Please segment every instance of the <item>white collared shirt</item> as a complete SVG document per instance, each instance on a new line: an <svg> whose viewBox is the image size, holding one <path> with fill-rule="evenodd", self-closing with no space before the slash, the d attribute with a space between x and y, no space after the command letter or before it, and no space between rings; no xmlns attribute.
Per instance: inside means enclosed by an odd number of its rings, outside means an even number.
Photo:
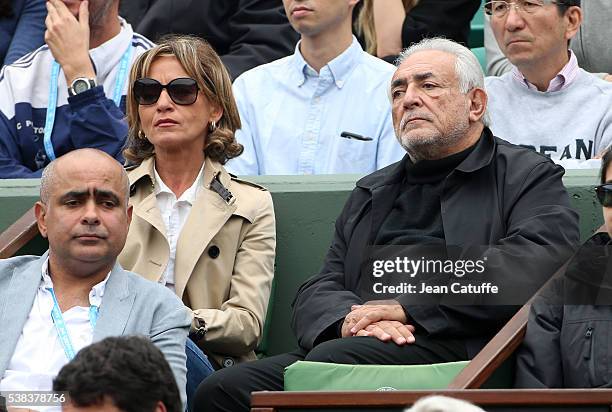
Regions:
<svg viewBox="0 0 612 412"><path fill-rule="evenodd" d="M52 295L48 289L53 287L52 280L48 273L48 258L42 266L41 281L31 309L20 336L14 352L3 377L0 378L0 391L12 391L25 390L48 391L52 390L52 380L68 361L50 313L54 305ZM75 353L93 342L93 327L90 322L89 313L89 307L75 306L62 313ZM106 278L92 288L89 294L90 305L100 307L110 272ZM44 410L37 406L36 410Z"/></svg>
<svg viewBox="0 0 612 412"><path fill-rule="evenodd" d="M155 187L154 192L155 193L157 206L161 214L166 231L166 235L169 245L170 250L168 263L159 281L175 293L175 269L176 251L178 239L194 202L199 192L203 175L204 165L203 164L193 184L177 199L175 195L172 191L163 181L154 166Z"/></svg>

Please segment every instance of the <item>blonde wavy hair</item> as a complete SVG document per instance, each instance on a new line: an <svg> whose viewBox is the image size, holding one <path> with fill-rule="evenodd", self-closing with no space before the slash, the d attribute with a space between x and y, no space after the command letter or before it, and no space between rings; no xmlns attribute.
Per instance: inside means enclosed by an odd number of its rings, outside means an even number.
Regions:
<svg viewBox="0 0 612 412"><path fill-rule="evenodd" d="M241 127L240 117L232 91L232 83L229 75L219 56L205 40L193 36L179 35L173 35L162 39L158 45L140 55L132 65L126 104L127 108L127 118L129 127L126 145L123 152L124 156L129 162L137 164L154 155L154 146L146 137L142 129L138 109L138 104L133 93L133 85L135 80L146 77L154 60L162 56L174 56L180 63L189 76L196 80L199 89L206 97L211 104L216 105L222 109L223 113L215 129L209 131L204 148L205 155L215 161L224 164L230 159L239 156L243 151L243 146L238 143L235 138L235 131Z"/></svg>
<svg viewBox="0 0 612 412"><path fill-rule="evenodd" d="M355 28L358 35L363 37L365 41L366 50L369 54L376 55L377 45L375 23L374 24L373 1L375 0L363 0L363 5L360 11L357 19L355 23ZM403 6L407 14L414 6L416 6L419 0L402 0Z"/></svg>

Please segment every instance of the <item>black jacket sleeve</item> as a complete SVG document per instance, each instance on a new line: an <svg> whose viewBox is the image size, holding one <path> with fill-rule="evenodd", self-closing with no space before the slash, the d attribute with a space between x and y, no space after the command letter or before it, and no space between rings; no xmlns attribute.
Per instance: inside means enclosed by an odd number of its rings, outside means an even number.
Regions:
<svg viewBox="0 0 612 412"><path fill-rule="evenodd" d="M252 68L292 54L299 37L290 25L284 11L281 0L241 0L236 8L228 18L225 46L221 56L233 80L242 73Z"/></svg>
<svg viewBox="0 0 612 412"><path fill-rule="evenodd" d="M543 296L538 296L534 301L531 307L525 338L517 354L515 386L519 388L564 388L563 377L563 372L560 340L563 317L563 307L559 305L551 305Z"/></svg>
<svg viewBox="0 0 612 412"><path fill-rule="evenodd" d="M155 41L165 34L191 34L206 39L221 57L233 79L246 70L288 55L293 52L299 36L291 27L285 14L281 0L194 0L188 1L166 0L132 0L121 2L121 14L135 27L135 31Z"/></svg>
<svg viewBox="0 0 612 412"><path fill-rule="evenodd" d="M424 38L435 37L444 37L467 45L470 31L470 23L481 4L481 0L420 0L416 6L408 13L404 21L402 29L402 44L404 48L408 47Z"/></svg>

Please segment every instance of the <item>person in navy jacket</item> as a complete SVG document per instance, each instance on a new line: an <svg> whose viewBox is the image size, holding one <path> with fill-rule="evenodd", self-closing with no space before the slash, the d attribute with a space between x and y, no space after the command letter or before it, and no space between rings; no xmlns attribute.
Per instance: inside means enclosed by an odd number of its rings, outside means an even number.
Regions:
<svg viewBox="0 0 612 412"><path fill-rule="evenodd" d="M46 15L45 0L0 0L0 67L12 63L19 58L44 44L44 37L45 27L44 22Z"/></svg>
<svg viewBox="0 0 612 412"><path fill-rule="evenodd" d="M46 20L45 45L2 69L0 73L0 178L36 178L41 176L42 169L52 160L74 149L88 147L102 150L123 162L121 153L127 133L124 111L128 75L133 60L153 45L149 40L133 32L131 26L118 15L118 0L101 0L93 2L65 2L61 0L46 1L48 14Z"/></svg>

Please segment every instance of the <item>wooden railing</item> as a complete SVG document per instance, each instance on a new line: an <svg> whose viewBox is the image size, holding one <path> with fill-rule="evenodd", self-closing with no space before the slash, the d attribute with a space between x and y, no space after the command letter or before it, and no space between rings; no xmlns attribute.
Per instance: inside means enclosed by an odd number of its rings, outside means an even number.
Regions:
<svg viewBox="0 0 612 412"><path fill-rule="evenodd" d="M526 329L532 297L504 326L480 351L460 373L449 384L448 389L471 389L480 388L484 383L501 364L511 356L521 343L524 337ZM563 275L569 263L568 259L555 273L541 288L534 296L547 286L549 282L553 279ZM596 233L602 232L606 231L605 224L597 229Z"/></svg>
<svg viewBox="0 0 612 412"><path fill-rule="evenodd" d="M510 357L523 340L525 333L530 307L530 302L524 304L520 309L470 362L451 382L448 386L448 389L471 389L480 388L482 385L503 362Z"/></svg>
<svg viewBox="0 0 612 412"><path fill-rule="evenodd" d="M317 410L346 408L353 411L373 409L400 409L411 405L424 396L434 395L443 395L468 401L485 408L489 406L508 407L503 410L520 410L524 407L546 408L542 410L584 411L589 407L602 406L600 409L588 408L590 410L596 410L609 411L612 404L612 389L581 389L571 390L567 389L549 390L490 390L474 389L470 390L401 391L377 392L360 391L356 392L255 392L252 396L252 405L251 412L275 412L281 410L317 409Z"/></svg>
<svg viewBox="0 0 612 412"><path fill-rule="evenodd" d="M4 231L0 235L0 259L12 257L15 253L38 235L39 233L34 212L34 207L32 207L16 221Z"/></svg>

